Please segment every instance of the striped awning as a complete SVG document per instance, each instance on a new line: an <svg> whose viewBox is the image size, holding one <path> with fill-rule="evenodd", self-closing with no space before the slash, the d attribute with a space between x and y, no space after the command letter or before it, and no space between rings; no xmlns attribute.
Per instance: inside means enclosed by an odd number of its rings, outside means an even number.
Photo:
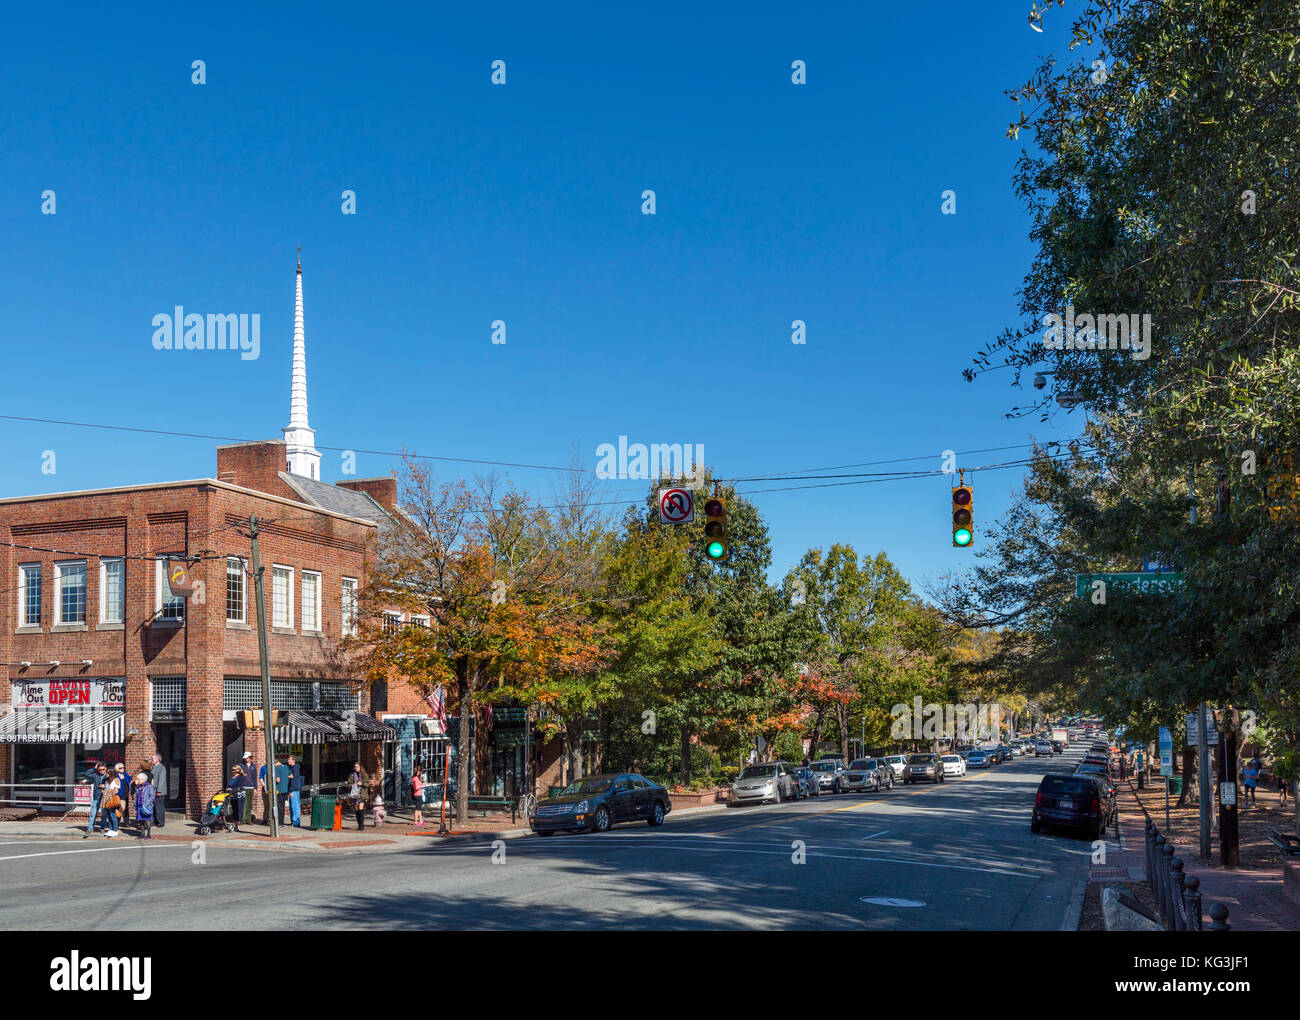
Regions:
<svg viewBox="0 0 1300 1020"><path fill-rule="evenodd" d="M346 712L289 710L286 725L275 728L274 737L276 744L315 744L389 741L398 739L398 735L395 729L364 713L351 711Z"/></svg>
<svg viewBox="0 0 1300 1020"><path fill-rule="evenodd" d="M125 710L120 708L103 709L99 708L20 708L0 719L0 743L52 743L119 744L125 741Z"/></svg>

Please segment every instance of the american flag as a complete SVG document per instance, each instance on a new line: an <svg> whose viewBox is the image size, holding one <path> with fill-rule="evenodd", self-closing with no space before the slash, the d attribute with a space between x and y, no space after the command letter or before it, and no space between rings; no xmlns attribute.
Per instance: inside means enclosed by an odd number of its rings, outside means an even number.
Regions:
<svg viewBox="0 0 1300 1020"><path fill-rule="evenodd" d="M437 688L437 689L429 694L426 699L430 706L432 712L439 722L445 734L447 728L447 720L445 708L445 702L442 685Z"/></svg>
<svg viewBox="0 0 1300 1020"><path fill-rule="evenodd" d="M481 711L485 732L489 733L492 731L494 722L494 710L491 703L487 703L483 707Z"/></svg>

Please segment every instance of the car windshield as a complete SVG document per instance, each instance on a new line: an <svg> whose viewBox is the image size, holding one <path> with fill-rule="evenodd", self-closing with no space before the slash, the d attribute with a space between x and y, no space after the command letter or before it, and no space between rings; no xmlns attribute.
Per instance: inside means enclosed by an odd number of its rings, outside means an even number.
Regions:
<svg viewBox="0 0 1300 1020"><path fill-rule="evenodd" d="M953 755L949 754L943 756L943 761L948 762L959 761L960 759L957 755Z"/></svg>
<svg viewBox="0 0 1300 1020"><path fill-rule="evenodd" d="M611 782L611 777L605 776L597 776L576 780L571 783L563 790L561 795L591 795L604 792L608 789Z"/></svg>
<svg viewBox="0 0 1300 1020"><path fill-rule="evenodd" d="M877 767L877 764L875 760L865 759L853 761L850 768L857 770L873 769Z"/></svg>
<svg viewBox="0 0 1300 1020"><path fill-rule="evenodd" d="M839 763L832 761L823 761L812 764L811 768L816 771L821 772L835 771Z"/></svg>
<svg viewBox="0 0 1300 1020"><path fill-rule="evenodd" d="M930 764L933 758L929 755L917 754L915 755L911 755L908 759L908 764Z"/></svg>
<svg viewBox="0 0 1300 1020"><path fill-rule="evenodd" d="M1041 792L1054 795L1064 794L1078 796L1091 796L1095 788L1093 781L1085 778L1057 776L1045 777L1040 788Z"/></svg>
<svg viewBox="0 0 1300 1020"><path fill-rule="evenodd" d="M777 767L775 764L765 764L763 765L754 765L745 768L740 775L740 779L770 778L776 775Z"/></svg>

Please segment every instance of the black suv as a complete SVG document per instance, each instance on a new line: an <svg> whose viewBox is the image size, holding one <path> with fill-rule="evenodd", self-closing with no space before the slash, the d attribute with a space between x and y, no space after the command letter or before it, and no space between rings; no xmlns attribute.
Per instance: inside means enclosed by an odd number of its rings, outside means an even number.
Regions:
<svg viewBox="0 0 1300 1020"><path fill-rule="evenodd" d="M1043 777L1039 787L1031 817L1030 831L1037 833L1045 825L1082 830L1093 840L1098 840L1115 820L1115 791L1104 777L1077 774L1073 775L1050 774Z"/></svg>

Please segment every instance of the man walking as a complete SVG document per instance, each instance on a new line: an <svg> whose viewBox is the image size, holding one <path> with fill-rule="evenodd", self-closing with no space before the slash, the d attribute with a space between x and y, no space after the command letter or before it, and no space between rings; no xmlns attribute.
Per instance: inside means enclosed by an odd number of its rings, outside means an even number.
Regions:
<svg viewBox="0 0 1300 1020"><path fill-rule="evenodd" d="M164 810L164 805L167 789L166 769L158 753L153 753L152 758L152 766L150 772L150 782L154 789L153 825L158 828L163 828L165 823Z"/></svg>
<svg viewBox="0 0 1300 1020"><path fill-rule="evenodd" d="M93 834L96 823L99 817L103 786L107 780L107 765L101 761L93 768L87 771L85 775L91 781L91 799L89 820L83 838L87 838Z"/></svg>
<svg viewBox="0 0 1300 1020"><path fill-rule="evenodd" d="M242 789L244 796L240 819L241 823L251 823L252 809L251 793L259 787L257 772L251 752L245 751L238 767L243 778Z"/></svg>
<svg viewBox="0 0 1300 1020"><path fill-rule="evenodd" d="M1242 774L1244 790L1243 807L1247 804L1254 806L1256 802L1255 798L1257 785L1260 772L1260 762L1258 758L1252 758L1246 764Z"/></svg>
<svg viewBox="0 0 1300 1020"><path fill-rule="evenodd" d="M301 812L301 793L303 786L303 779L300 768L292 754L287 757L287 765L289 773L289 780L288 784L290 816L292 825L300 828Z"/></svg>

